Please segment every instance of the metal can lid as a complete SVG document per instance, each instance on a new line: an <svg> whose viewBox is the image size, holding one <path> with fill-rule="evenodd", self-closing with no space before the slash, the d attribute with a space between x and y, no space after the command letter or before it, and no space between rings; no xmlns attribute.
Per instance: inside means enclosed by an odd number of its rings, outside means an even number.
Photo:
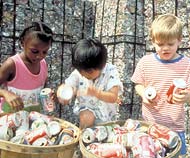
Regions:
<svg viewBox="0 0 190 158"><path fill-rule="evenodd" d="M145 89L144 94L146 98L151 100L155 98L157 94L156 89L154 87L150 86L149 86Z"/></svg>
<svg viewBox="0 0 190 158"><path fill-rule="evenodd" d="M186 88L187 85L186 84L185 80L181 78L177 78L179 79L175 79L174 78L173 83L177 88Z"/></svg>
<svg viewBox="0 0 190 158"><path fill-rule="evenodd" d="M49 88L45 88L41 90L40 95L41 96L45 96L50 94L52 90Z"/></svg>
<svg viewBox="0 0 190 158"><path fill-rule="evenodd" d="M52 121L48 123L48 129L51 136L57 135L61 130L61 125L56 121Z"/></svg>
<svg viewBox="0 0 190 158"><path fill-rule="evenodd" d="M65 100L70 100L72 98L73 94L73 90L71 86L64 85L61 89L60 92L60 97Z"/></svg>

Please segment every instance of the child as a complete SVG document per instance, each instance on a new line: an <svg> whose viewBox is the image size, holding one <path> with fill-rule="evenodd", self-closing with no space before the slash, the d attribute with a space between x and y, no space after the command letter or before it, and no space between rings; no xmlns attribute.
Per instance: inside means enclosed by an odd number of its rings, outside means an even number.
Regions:
<svg viewBox="0 0 190 158"><path fill-rule="evenodd" d="M142 115L144 119L148 121L152 121L163 125L168 127L172 130L178 133L182 141L181 156L186 154L185 131L184 122L185 124L184 116L185 118L184 109L184 103L189 102L190 98L190 93L187 89L185 90L181 90L180 94L173 93L172 104L168 103L167 98L167 92L174 79L182 78L187 84L187 88L189 88L190 78L190 59L184 56L177 53L177 50L181 42L182 38L182 24L180 20L175 16L170 14L166 14L160 16L154 20L151 26L150 32L150 36L154 47L155 47L156 53L144 56L139 62L136 67L135 71L131 79L136 84L135 88L137 92L142 98ZM158 96L156 100L149 100L145 97L144 93L147 86L153 86L157 91Z"/></svg>
<svg viewBox="0 0 190 158"><path fill-rule="evenodd" d="M5 88L0 90L1 103L0 104L1 106L8 103L15 112L24 108L28 111L34 110L39 111L40 109L39 94L41 90L44 86L47 78L47 67L46 62L44 59L46 56L51 45L53 32L49 27L44 24L40 22L33 22L32 25L24 29L19 38L23 51L9 58L4 62L0 68L0 85L4 84Z"/></svg>
<svg viewBox="0 0 190 158"><path fill-rule="evenodd" d="M82 39L75 45L72 51L72 65L76 68L65 81L65 84L63 84L58 88L57 93L58 100L63 104L67 104L70 99L63 99L64 95L69 92L67 91L64 93L62 90L70 85L72 88L74 93L72 97L76 96L74 108L74 113L79 115L80 127L81 129L92 126L97 123L114 120L117 113L117 100L122 91L122 84L119 78L119 75L116 66L107 63L107 50L104 45L97 40L93 39Z"/></svg>

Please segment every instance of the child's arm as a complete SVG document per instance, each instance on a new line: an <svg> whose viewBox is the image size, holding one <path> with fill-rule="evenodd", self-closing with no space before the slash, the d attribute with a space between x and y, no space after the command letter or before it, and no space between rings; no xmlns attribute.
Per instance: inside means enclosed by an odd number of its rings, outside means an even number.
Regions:
<svg viewBox="0 0 190 158"><path fill-rule="evenodd" d="M87 94L85 95L89 95L94 96L100 100L101 100L105 102L111 103L115 103L118 99L119 86L115 86L113 87L108 91L104 91L100 90L93 86L89 86L91 87L88 87Z"/></svg>
<svg viewBox="0 0 190 158"><path fill-rule="evenodd" d="M13 61L10 58L8 59L1 65L0 70L0 85L1 85L7 82L7 81L11 81L14 77L15 73L15 66ZM23 108L23 102L21 98L15 94L9 91L8 91L5 89L0 88L0 97L1 97L5 98L6 102L10 105L16 110L24 109Z"/></svg>

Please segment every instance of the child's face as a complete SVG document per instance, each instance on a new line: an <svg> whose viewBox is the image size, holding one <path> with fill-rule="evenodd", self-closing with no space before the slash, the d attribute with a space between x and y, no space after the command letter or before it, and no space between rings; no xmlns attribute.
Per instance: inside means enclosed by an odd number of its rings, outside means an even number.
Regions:
<svg viewBox="0 0 190 158"><path fill-rule="evenodd" d="M23 41L23 46L24 52L28 60L32 63L37 63L41 61L41 60L45 58L51 45L51 42L46 43L42 41L37 38L28 37L28 38Z"/></svg>
<svg viewBox="0 0 190 158"><path fill-rule="evenodd" d="M81 75L90 80L94 80L100 76L101 71L98 69L92 69L88 71L81 70L80 73Z"/></svg>
<svg viewBox="0 0 190 158"><path fill-rule="evenodd" d="M162 41L156 40L153 42L153 46L154 46L157 53L160 57L160 59L165 60L170 60L174 59L178 56L177 51L178 48L181 42L181 40L175 39L172 40L164 42Z"/></svg>

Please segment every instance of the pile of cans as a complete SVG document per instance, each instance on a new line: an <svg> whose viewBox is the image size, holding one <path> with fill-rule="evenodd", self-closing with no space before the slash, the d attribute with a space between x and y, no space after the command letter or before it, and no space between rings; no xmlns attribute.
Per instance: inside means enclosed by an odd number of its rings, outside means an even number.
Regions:
<svg viewBox="0 0 190 158"><path fill-rule="evenodd" d="M58 119L54 119L54 117L46 115L33 111L29 113L30 112L24 111L20 111L15 113L5 115L0 118L0 139L8 141L19 144L24 144L36 146L42 146L59 145L66 144L72 142L75 138L76 132L74 128L72 127L64 127L61 122L60 123Z"/></svg>
<svg viewBox="0 0 190 158"><path fill-rule="evenodd" d="M164 126L157 124L151 124L147 126L143 125L141 121L129 119L122 124L122 126L116 123L110 124L112 125L107 125L95 126L91 128L86 128L82 133L82 142L85 147L85 149L91 153L96 155L100 157L110 158L114 157L121 158L162 158L168 155L176 149L180 141L179 136L168 128Z"/></svg>

